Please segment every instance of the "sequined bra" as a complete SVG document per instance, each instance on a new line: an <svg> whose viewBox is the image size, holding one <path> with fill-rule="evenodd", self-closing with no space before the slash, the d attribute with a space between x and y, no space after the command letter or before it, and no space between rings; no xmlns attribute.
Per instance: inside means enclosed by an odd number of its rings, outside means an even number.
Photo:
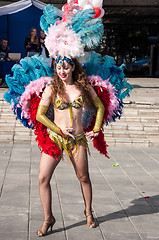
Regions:
<svg viewBox="0 0 159 240"><path fill-rule="evenodd" d="M72 107L77 108L81 108L83 105L83 101L84 103L82 95L81 95L75 99L72 103L67 103L61 100L60 98L56 97L55 100L54 108L61 110L62 110Z"/></svg>

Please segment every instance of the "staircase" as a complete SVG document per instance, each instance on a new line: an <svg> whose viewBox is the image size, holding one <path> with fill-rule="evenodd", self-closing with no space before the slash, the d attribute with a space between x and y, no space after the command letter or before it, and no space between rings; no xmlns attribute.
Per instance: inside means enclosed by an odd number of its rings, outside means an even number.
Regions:
<svg viewBox="0 0 159 240"><path fill-rule="evenodd" d="M106 141L109 146L113 146L144 147L148 146L149 147L159 147L159 104L143 103L132 103L130 102L125 104L122 115L121 119L108 125L104 127L104 132ZM15 142L22 143L35 144L35 137L32 130L25 128L15 117L10 108L10 105L4 101L3 96L5 90L1 88L0 97L0 143L10 142L11 143Z"/></svg>
<svg viewBox="0 0 159 240"><path fill-rule="evenodd" d="M105 138L109 146L120 146L149 147L155 147L159 146L159 105L151 104L142 104L128 103L130 104L125 104L123 111L123 113L121 119L114 122L105 127L104 130Z"/></svg>

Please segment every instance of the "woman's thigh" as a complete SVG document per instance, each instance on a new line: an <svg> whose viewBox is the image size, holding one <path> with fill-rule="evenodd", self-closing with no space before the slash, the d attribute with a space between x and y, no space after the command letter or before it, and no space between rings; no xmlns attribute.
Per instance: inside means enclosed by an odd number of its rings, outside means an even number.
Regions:
<svg viewBox="0 0 159 240"><path fill-rule="evenodd" d="M85 147L81 145L79 145L76 152L73 153L72 162L73 165L76 173L78 177L81 177L88 176L88 162L87 151Z"/></svg>
<svg viewBox="0 0 159 240"><path fill-rule="evenodd" d="M58 159L58 160L54 158L47 154L43 153L42 154L40 162L39 173L39 178L44 179L50 180L51 177L53 172L60 161L60 159Z"/></svg>

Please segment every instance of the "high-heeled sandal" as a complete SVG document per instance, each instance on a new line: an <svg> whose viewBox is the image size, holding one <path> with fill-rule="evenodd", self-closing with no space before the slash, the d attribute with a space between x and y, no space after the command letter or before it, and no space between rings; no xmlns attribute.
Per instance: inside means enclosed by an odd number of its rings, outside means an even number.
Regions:
<svg viewBox="0 0 159 240"><path fill-rule="evenodd" d="M54 217L51 218L43 221L43 223L41 227L42 228L38 230L37 233L37 234L39 237L46 236L47 233L50 227L52 233L53 224L54 225L56 221ZM41 230L43 229L43 226L45 223L46 227L45 231Z"/></svg>
<svg viewBox="0 0 159 240"><path fill-rule="evenodd" d="M94 211L86 212L86 210L84 210L84 213L86 217L87 224L89 228L95 228L97 225L95 221L92 213ZM90 220L89 222L87 219L90 215L92 218L91 222Z"/></svg>

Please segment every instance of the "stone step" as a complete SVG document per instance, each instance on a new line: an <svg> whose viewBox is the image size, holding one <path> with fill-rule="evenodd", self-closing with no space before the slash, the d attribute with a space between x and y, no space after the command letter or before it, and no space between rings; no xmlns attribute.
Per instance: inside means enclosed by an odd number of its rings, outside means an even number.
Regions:
<svg viewBox="0 0 159 240"><path fill-rule="evenodd" d="M110 146L123 146L142 147L146 146L151 147L159 147L159 105L143 104L126 104L123 110L123 114L120 120L118 120L104 127L104 132L105 138L107 142ZM12 112L9 104L4 101L5 100L0 99L0 143L9 142L26 143L37 144L35 141L35 137L32 130L25 128L19 120L16 121L16 116Z"/></svg>
<svg viewBox="0 0 159 240"><path fill-rule="evenodd" d="M139 109L158 109L159 105L159 104L156 104L152 103L154 104L150 103L141 103L143 104L136 103L124 102L124 109L128 108Z"/></svg>
<svg viewBox="0 0 159 240"><path fill-rule="evenodd" d="M126 105L124 105L123 114L123 116L131 117L132 115L132 117L139 116L143 117L143 116L147 117L145 116L154 116L159 117L159 105L155 106L156 107L151 106L150 108L146 108L142 107L141 108L137 107L129 107L131 106L127 107L129 106L126 107Z"/></svg>
<svg viewBox="0 0 159 240"><path fill-rule="evenodd" d="M139 130L141 131L147 129L152 129L152 131L154 131L159 130L159 122L154 123L153 121L153 123L149 122L128 122L122 121L120 122L114 122L110 124L107 126L106 127L107 129L118 130L116 129L123 130L132 130L130 131L135 130Z"/></svg>
<svg viewBox="0 0 159 240"><path fill-rule="evenodd" d="M159 123L159 117L155 116L150 116L152 117L147 116L143 117L139 116L134 117L132 116L122 116L119 121L118 119L116 122L141 122L145 123L143 122L155 123Z"/></svg>
<svg viewBox="0 0 159 240"><path fill-rule="evenodd" d="M128 138L117 138L119 139L111 138L106 138L106 143L110 146L121 146L138 147L159 147L159 141L158 139L154 141L153 139L153 141L149 139L141 138L132 138L134 139Z"/></svg>
<svg viewBox="0 0 159 240"><path fill-rule="evenodd" d="M159 137L159 133L157 132L152 132L136 131L132 131L134 132L128 131L124 131L118 130L114 131L108 130L109 131L105 130L104 131L104 135L107 136L118 138L119 136L119 138L122 137L129 137L133 138L140 137L147 138L145 137L150 138L152 138Z"/></svg>

